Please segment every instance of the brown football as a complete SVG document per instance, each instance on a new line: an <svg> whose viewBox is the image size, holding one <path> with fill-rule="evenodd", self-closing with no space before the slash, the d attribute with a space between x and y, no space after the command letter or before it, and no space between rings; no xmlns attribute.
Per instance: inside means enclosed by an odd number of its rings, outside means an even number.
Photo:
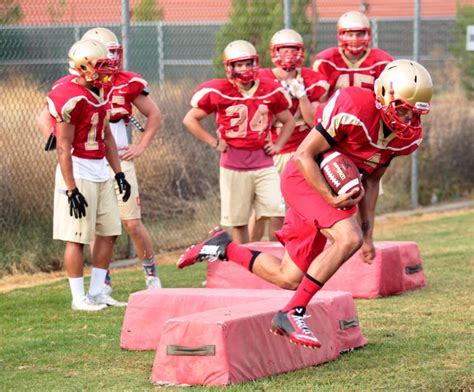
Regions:
<svg viewBox="0 0 474 392"><path fill-rule="evenodd" d="M336 195L338 195L347 193L356 187L362 188L360 174L357 167L352 160L340 152L334 151L328 151L320 155L319 162L320 160L320 168L327 182Z"/></svg>

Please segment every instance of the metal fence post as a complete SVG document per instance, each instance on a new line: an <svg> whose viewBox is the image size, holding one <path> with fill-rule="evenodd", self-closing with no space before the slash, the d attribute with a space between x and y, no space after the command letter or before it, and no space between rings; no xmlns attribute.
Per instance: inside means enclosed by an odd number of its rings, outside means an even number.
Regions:
<svg viewBox="0 0 474 392"><path fill-rule="evenodd" d="M122 36L123 58L123 69L128 70L129 60L129 41L130 21L130 17L129 0L122 0L122 21L121 30ZM128 258L136 258L136 252L130 237L127 233L127 242ZM130 124L127 128L127 134L128 142L131 143L132 141L131 129Z"/></svg>
<svg viewBox="0 0 474 392"><path fill-rule="evenodd" d="M371 23L372 37L372 47L377 48L378 48L378 21L375 19L373 19L369 22Z"/></svg>
<svg viewBox="0 0 474 392"><path fill-rule="evenodd" d="M161 21L159 21L157 25L157 29L158 49L158 75L159 78L160 94L163 89L165 78L164 57L164 53L163 30L163 25Z"/></svg>
<svg viewBox="0 0 474 392"><path fill-rule="evenodd" d="M128 47L128 43L130 23L130 17L129 0L122 0L122 23L121 30L122 36L123 58L123 69L128 69L128 58L129 54Z"/></svg>
<svg viewBox="0 0 474 392"><path fill-rule="evenodd" d="M419 159L418 150L412 154L411 161L411 205L413 209L418 208L419 206ZM414 0L414 17L413 50L413 57L414 61L419 62L419 57L420 17L420 0Z"/></svg>
<svg viewBox="0 0 474 392"><path fill-rule="evenodd" d="M284 25L285 29L291 29L292 24L291 5L291 0L284 0Z"/></svg>

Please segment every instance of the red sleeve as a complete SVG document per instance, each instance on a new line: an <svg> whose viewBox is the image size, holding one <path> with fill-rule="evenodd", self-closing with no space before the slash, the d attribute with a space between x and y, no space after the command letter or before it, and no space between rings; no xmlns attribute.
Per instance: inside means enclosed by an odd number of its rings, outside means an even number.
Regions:
<svg viewBox="0 0 474 392"><path fill-rule="evenodd" d="M303 75L303 79L307 95L310 102L315 102L320 100L328 91L330 87L330 84L326 77L321 73L315 72L308 68Z"/></svg>
<svg viewBox="0 0 474 392"><path fill-rule="evenodd" d="M284 92L283 88L278 88L278 91L274 94L270 104L269 105L270 112L274 113L272 114L277 114L285 110L290 109L292 105L292 101L290 95L289 97L288 93Z"/></svg>
<svg viewBox="0 0 474 392"><path fill-rule="evenodd" d="M205 83L198 87L198 88L193 95L191 99L191 106L200 109L204 111L208 114L215 112L217 112L218 108L217 106L218 98L214 88Z"/></svg>
<svg viewBox="0 0 474 392"><path fill-rule="evenodd" d="M347 95L344 90L337 90L335 94L324 105L317 114L320 118L320 122L317 127L317 129L326 139L331 145L335 144L346 138L348 134L353 128L353 122L349 115L352 111L352 107L353 103L348 94Z"/></svg>
<svg viewBox="0 0 474 392"><path fill-rule="evenodd" d="M132 102L141 94L146 90L147 92L147 82L142 78L138 75L136 75L130 79L128 88L128 92L127 94L130 102Z"/></svg>
<svg viewBox="0 0 474 392"><path fill-rule="evenodd" d="M80 120L80 115L84 102L84 97L79 95L73 94L67 88L67 86L59 86L51 91L47 96L48 108L50 115L58 122L63 122L75 124Z"/></svg>

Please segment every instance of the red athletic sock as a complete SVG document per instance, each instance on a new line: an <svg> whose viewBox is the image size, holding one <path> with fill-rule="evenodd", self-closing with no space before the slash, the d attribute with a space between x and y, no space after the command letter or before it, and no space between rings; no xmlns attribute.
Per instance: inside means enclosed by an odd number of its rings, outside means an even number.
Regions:
<svg viewBox="0 0 474 392"><path fill-rule="evenodd" d="M261 252L249 249L246 247L231 242L227 247L226 252L228 260L236 263L242 266L248 270L252 272L253 266L255 259Z"/></svg>
<svg viewBox="0 0 474 392"><path fill-rule="evenodd" d="M295 293L288 304L281 311L286 312L297 307L302 307L306 308L307 305L313 296L322 288L323 284L308 274L306 273L304 276Z"/></svg>

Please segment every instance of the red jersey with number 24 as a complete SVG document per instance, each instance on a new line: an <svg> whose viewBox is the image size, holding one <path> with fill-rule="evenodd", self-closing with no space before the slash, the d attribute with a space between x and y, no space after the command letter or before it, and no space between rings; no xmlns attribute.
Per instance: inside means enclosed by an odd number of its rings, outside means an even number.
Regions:
<svg viewBox="0 0 474 392"><path fill-rule="evenodd" d="M243 91L238 88L227 79L216 79L204 83L198 87L191 100L191 107L199 108L209 114L213 112L217 113L216 119L218 126L217 132L220 138L225 140L229 146L240 149L253 150L262 149L265 144L272 125L273 116L291 107L291 99L281 85L271 80L265 79L257 80L252 88L248 91Z"/></svg>
<svg viewBox="0 0 474 392"><path fill-rule="evenodd" d="M98 95L89 89L77 83L77 76L70 75L63 78L54 83L51 92L47 95L47 100L49 112L53 119L53 132L56 133L56 123L63 122L69 123L75 126L75 131L72 146L72 155L82 158L89 159L101 159L105 157L104 131L104 126L108 122L109 108L109 101L104 99L102 90L100 90Z"/></svg>
<svg viewBox="0 0 474 392"><path fill-rule="evenodd" d="M385 127L379 111L375 105L375 95L373 91L356 87L350 87L337 91L329 101L323 106L320 121L316 128L327 140L334 150L341 152L351 158L358 168L369 175L379 166L387 166L393 158L399 155L408 155L416 150L422 142L422 129L410 139L406 140L398 138Z"/></svg>

